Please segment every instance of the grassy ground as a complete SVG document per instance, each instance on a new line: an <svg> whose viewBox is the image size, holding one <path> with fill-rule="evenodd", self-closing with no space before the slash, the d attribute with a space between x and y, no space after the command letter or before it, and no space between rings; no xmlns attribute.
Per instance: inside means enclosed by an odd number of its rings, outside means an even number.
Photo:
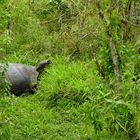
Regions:
<svg viewBox="0 0 140 140"><path fill-rule="evenodd" d="M140 136L139 131L139 122L140 118L138 105L139 101L138 88L137 86L131 85L130 89L126 88L125 92L118 98L112 90L112 87L99 77L92 62L90 61L83 62L79 61L69 61L68 58L61 58L57 57L51 61L53 62L42 74L35 94L31 95L25 95L20 97L1 95L0 100L1 104L0 105L1 114L0 112L0 139L3 140L45 140L94 140L123 140L136 139Z"/></svg>
<svg viewBox="0 0 140 140"><path fill-rule="evenodd" d="M103 21L99 18L100 13L94 1L90 1L78 0L79 1L59 0L21 0L0 0L0 63L20 63L34 65L38 62L45 59L50 58L52 64L41 74L35 94L29 94L18 97L11 95L7 95L7 92L1 76L0 77L0 140L136 140L140 139L140 108L139 69L139 52L138 54L139 45L134 45L139 43L139 39L136 43L135 37L139 32L139 30L121 22L121 16L127 12L129 2L132 10L126 19L131 22L137 19L135 15L138 10L136 6L140 7L136 1L132 3L127 0L117 2L116 9L112 8L113 12L110 16L108 9L110 2L109 0L100 1L100 9L105 15L105 20L109 26L110 31L117 50L121 80L121 95L117 95L114 90L115 84L112 60L110 54L109 44L106 33L107 28ZM88 50L91 46L97 59L105 74L105 79L101 78L95 65L91 60Z"/></svg>

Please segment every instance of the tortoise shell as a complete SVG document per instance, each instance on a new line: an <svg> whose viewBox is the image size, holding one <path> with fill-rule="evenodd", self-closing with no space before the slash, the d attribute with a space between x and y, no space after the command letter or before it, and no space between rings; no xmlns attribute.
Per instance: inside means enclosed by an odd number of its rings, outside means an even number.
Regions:
<svg viewBox="0 0 140 140"><path fill-rule="evenodd" d="M28 91L33 90L33 89L37 84L37 80L39 73L40 72L37 72L35 67L22 64L18 64L10 63L9 65L8 63L7 73L6 71L5 77L7 82L10 83L11 87L11 92L15 94L15 95L19 95L24 92Z"/></svg>
<svg viewBox="0 0 140 140"><path fill-rule="evenodd" d="M5 72L5 77L6 81L10 84L11 90L12 93L18 96L27 91L34 91L34 89L37 85L37 81L38 77L41 72L45 67L45 66L49 64L49 63L48 59L47 61L43 61L36 65L38 66L34 67L36 66L30 66L23 64L9 63L7 69L6 74Z"/></svg>

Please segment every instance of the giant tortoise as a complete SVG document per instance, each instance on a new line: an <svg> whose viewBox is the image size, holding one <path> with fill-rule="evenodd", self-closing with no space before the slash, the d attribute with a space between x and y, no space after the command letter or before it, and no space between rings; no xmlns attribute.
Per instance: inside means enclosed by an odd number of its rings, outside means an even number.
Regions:
<svg viewBox="0 0 140 140"><path fill-rule="evenodd" d="M47 61L43 61L39 63L35 66L31 66L23 64L9 63L6 69L5 75L5 79L10 85L11 93L16 95L17 96L21 95L21 94L29 91L33 91L36 86L37 86L37 82L39 75L42 71L50 62L49 60L45 60Z"/></svg>

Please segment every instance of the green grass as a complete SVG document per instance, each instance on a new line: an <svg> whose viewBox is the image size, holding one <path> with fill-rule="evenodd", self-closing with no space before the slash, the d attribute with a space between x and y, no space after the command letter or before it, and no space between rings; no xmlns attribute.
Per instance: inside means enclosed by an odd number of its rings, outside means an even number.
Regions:
<svg viewBox="0 0 140 140"><path fill-rule="evenodd" d="M5 140L33 140L53 140L87 140L89 139L94 140L98 139L103 140L118 140L134 139L139 136L139 115L136 105L138 101L139 97L136 93L134 93L137 99L133 97L129 94L132 90L128 91L128 95L123 92L119 99L104 80L102 80L98 75L95 67L91 61L81 62L83 61L70 61L66 58L55 57L52 61L51 65L47 68L45 70L40 77L40 82L39 80L38 87L34 95L30 95L18 97L12 96L1 95L0 102L0 139Z"/></svg>
<svg viewBox="0 0 140 140"><path fill-rule="evenodd" d="M32 1L24 0L20 1L16 0L2 0L0 3L0 63L21 63L31 65L35 65L42 60L51 59L51 64L40 76L35 94L29 94L18 97L9 94L7 85L3 82L4 77L0 74L0 140L135 140L140 139L140 113L139 64L139 60L138 47L135 43L133 36L139 33L138 30L128 25L124 26L119 23L119 16L122 12L127 10L127 1L121 1L121 10L115 10L112 14L112 19L110 28L115 45L117 49L121 79L121 95L117 95L114 89L115 85L114 75L106 33L106 27L99 18L99 12L95 4L89 1L86 2L81 0L76 1L60 0L46 0ZM91 44L96 57L103 69L106 76L106 80L101 78L95 65L91 60L87 50ZM101 11L105 11L110 2L107 0L101 1ZM134 11L138 11L135 7L136 1L132 3L130 16L135 15ZM108 14L105 14L105 20L109 20ZM134 82L132 79L136 79Z"/></svg>

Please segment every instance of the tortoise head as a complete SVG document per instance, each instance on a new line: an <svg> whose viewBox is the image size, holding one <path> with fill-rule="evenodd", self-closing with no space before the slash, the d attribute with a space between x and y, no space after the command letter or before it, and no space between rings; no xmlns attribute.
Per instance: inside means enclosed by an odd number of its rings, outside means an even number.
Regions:
<svg viewBox="0 0 140 140"><path fill-rule="evenodd" d="M38 71L40 73L46 66L50 64L50 60L44 60L46 61L42 61L36 65L36 71Z"/></svg>

